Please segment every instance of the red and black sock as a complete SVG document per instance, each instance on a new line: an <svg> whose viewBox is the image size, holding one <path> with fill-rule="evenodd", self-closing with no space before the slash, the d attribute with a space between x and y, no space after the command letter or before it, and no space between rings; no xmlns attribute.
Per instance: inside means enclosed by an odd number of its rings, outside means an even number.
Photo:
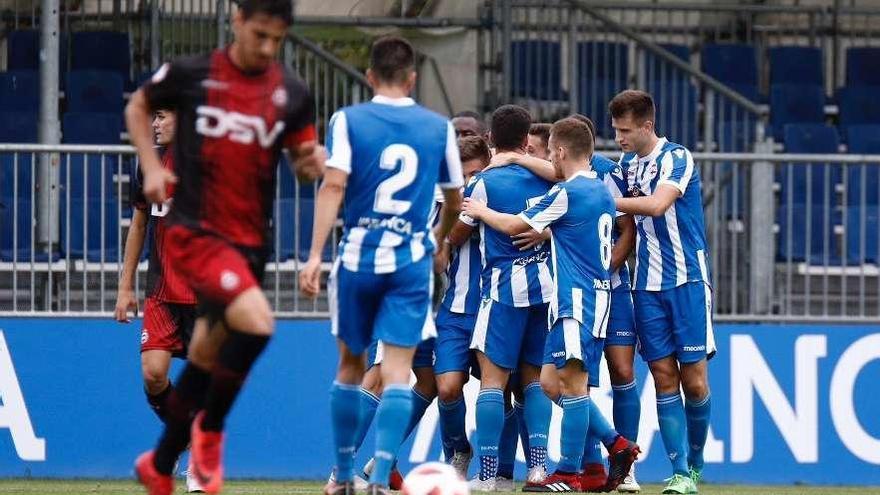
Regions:
<svg viewBox="0 0 880 495"><path fill-rule="evenodd" d="M151 395L147 389L144 389L147 400L150 407L156 415L163 423L167 422L167 399L173 388L172 384L169 382L163 390L157 394Z"/></svg>
<svg viewBox="0 0 880 495"><path fill-rule="evenodd" d="M155 450L154 464L158 472L168 475L172 474L173 468L180 455L187 447L190 441L190 430L193 417L203 404L210 382L211 374L192 363L187 363L176 384L173 388L169 387L170 391L165 402L165 429Z"/></svg>
<svg viewBox="0 0 880 495"><path fill-rule="evenodd" d="M243 333L229 328L229 336L221 348L218 359L211 376L211 381L205 401L205 414L202 420L201 428L207 431L219 432L223 430L225 420L252 366L268 343L270 337Z"/></svg>

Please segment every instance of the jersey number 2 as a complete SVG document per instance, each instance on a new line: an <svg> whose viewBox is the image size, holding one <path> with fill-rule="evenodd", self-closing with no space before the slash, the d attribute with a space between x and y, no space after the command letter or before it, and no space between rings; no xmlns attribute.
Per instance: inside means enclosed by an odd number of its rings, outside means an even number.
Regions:
<svg viewBox="0 0 880 495"><path fill-rule="evenodd" d="M600 256L603 267L607 270L610 269L612 254L612 224L613 220L610 214L605 213L600 216L598 223L598 233L600 244Z"/></svg>
<svg viewBox="0 0 880 495"><path fill-rule="evenodd" d="M418 166L418 155L412 147L404 144L392 144L384 149L380 158L380 167L384 170L394 170L400 162L400 171L381 182L377 188L374 203L374 212L395 215L401 215L408 211L412 205L411 201L394 199L392 195L412 184L416 177Z"/></svg>

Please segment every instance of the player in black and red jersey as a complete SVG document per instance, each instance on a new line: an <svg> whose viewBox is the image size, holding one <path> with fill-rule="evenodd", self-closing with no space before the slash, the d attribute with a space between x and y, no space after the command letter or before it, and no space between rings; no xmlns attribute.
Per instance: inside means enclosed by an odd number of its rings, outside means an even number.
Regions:
<svg viewBox="0 0 880 495"><path fill-rule="evenodd" d="M138 314L138 302L134 287L134 277L147 233L151 231L146 294L143 310L144 318L140 342L141 366L147 400L152 409L163 423L167 415L165 408L166 400L172 389L168 374L172 357L185 357L187 344L191 338L196 317L196 296L169 262L165 252L164 241L167 228L164 219L168 212L173 191L169 186L167 193L170 198L163 204L150 204L143 195L141 187L142 175L138 169L131 182L131 198L133 213L125 245L124 261L118 288L115 317L118 322L129 323L129 311ZM158 109L153 116L152 125L163 168L173 170L173 152L169 151L173 142L176 124L175 112L168 109ZM187 472L186 484L188 493L202 492L202 488L190 468Z"/></svg>
<svg viewBox="0 0 880 495"><path fill-rule="evenodd" d="M134 93L125 112L129 133L138 151L144 176L143 193L152 203L164 202L167 184L176 182L175 200L167 219L169 226L167 234L169 260L196 293L200 312L188 353L188 362L166 401L167 418L165 430L155 450L145 453L135 462L138 477L152 495L164 495L173 492L171 469L190 439L194 472L208 493L220 492L223 474L222 455L224 421L252 366L267 344L274 329L272 310L260 286L269 246L268 219L272 209L277 164L283 147L290 150L298 176L313 179L322 174L325 152L315 142L314 103L306 85L275 60L292 17L291 0L242 0L231 21L235 37L232 45L203 56L186 58L164 65L144 87ZM152 144L147 118L153 109L166 106L176 110L178 122L175 146L175 174L162 167Z"/></svg>

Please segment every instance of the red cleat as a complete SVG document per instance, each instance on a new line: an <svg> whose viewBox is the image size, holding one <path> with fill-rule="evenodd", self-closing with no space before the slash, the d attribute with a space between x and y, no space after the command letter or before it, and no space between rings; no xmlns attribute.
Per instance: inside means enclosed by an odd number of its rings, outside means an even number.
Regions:
<svg viewBox="0 0 880 495"><path fill-rule="evenodd" d="M207 494L218 494L222 488L223 480L222 452L223 448L224 434L220 432L205 431L201 429L201 423L205 411L201 411L196 416L192 424L191 435L191 448L190 453L195 476Z"/></svg>
<svg viewBox="0 0 880 495"><path fill-rule="evenodd" d="M618 436L616 440L609 450L609 469L608 478L604 490L609 492L617 488L624 480L629 473L631 467L640 453L640 449L638 445L628 440L622 436Z"/></svg>
<svg viewBox="0 0 880 495"><path fill-rule="evenodd" d="M580 475L576 473L565 473L555 472L550 475L545 477L543 481L539 483L527 483L523 488L524 492L581 492L581 484Z"/></svg>
<svg viewBox="0 0 880 495"><path fill-rule="evenodd" d="M403 477L399 470L396 468L391 471L389 482L389 488L394 491L400 491L402 487L403 483Z"/></svg>
<svg viewBox="0 0 880 495"><path fill-rule="evenodd" d="M584 466L584 471L581 477L581 490L584 492L600 492L604 491L607 480L604 464L596 463L590 463L585 465Z"/></svg>
<svg viewBox="0 0 880 495"><path fill-rule="evenodd" d="M149 495L171 495L174 490L174 481L172 476L159 473L156 469L154 463L154 451L149 451L142 454L136 459L135 466L135 472L140 483L145 486Z"/></svg>

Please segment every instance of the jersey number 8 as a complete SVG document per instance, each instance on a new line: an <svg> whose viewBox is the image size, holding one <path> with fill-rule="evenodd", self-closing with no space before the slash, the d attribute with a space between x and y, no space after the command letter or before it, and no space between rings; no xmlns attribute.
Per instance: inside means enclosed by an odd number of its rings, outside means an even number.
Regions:
<svg viewBox="0 0 880 495"><path fill-rule="evenodd" d="M392 144L384 149L380 158L380 168L384 170L394 170L400 162L400 171L381 182L377 188L374 203L374 212L393 215L401 215L407 212L412 206L412 201L393 199L394 194L410 185L416 178L418 166L418 155L412 147L404 144Z"/></svg>
<svg viewBox="0 0 880 495"><path fill-rule="evenodd" d="M613 220L610 214L605 213L600 216L598 223L598 235L600 243L600 256L602 265L606 270L610 269L612 254L612 226Z"/></svg>

